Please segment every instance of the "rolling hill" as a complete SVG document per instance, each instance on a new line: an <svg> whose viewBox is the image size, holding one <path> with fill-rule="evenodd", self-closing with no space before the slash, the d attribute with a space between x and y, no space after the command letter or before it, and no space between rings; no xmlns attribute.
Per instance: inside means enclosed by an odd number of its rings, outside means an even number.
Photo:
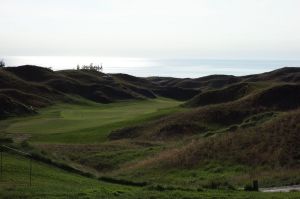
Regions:
<svg viewBox="0 0 300 199"><path fill-rule="evenodd" d="M282 84L261 89L253 89L248 95L242 94L240 88L244 91L244 88L239 84L220 90L206 92L196 96L184 105L194 109L181 113L177 113L140 126L129 127L124 129L117 130L111 133L110 138L112 139L145 137L153 139L161 139L180 138L191 135L208 133L220 129L229 130L236 127L245 125L244 123L252 117L260 117L272 113L292 110L300 107L300 85ZM248 84L242 84L249 90Z"/></svg>
<svg viewBox="0 0 300 199"><path fill-rule="evenodd" d="M20 114L33 113L37 109L51 105L59 102L76 103L80 101L78 97L100 103L108 103L125 100L136 99L149 99L161 96L184 100L189 99L198 93L198 90L183 88L174 88L170 90L166 87L160 86L146 79L123 74L115 74L111 75L89 70L79 70L53 71L49 69L35 66L24 66L2 68L0 71L0 99L6 106L0 110L0 117Z"/></svg>

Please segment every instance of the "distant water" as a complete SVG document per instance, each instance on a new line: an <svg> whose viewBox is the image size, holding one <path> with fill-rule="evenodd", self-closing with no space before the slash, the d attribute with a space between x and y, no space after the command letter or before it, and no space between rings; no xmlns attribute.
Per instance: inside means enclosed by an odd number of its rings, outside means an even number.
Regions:
<svg viewBox="0 0 300 199"><path fill-rule="evenodd" d="M46 67L52 67L53 70L72 69L76 68L77 64L81 65L85 64L86 65L92 63L97 65L102 63L104 68L104 73L125 73L137 76L145 77L146 76L161 76L184 77L198 77L215 74L220 74L237 75L237 76L260 73L276 69L287 66L294 67L300 67L300 60L224 60L202 59L158 59L134 58L103 57L105 58L97 57L76 57L54 56L12 56L3 58L7 66L16 66L28 64Z"/></svg>

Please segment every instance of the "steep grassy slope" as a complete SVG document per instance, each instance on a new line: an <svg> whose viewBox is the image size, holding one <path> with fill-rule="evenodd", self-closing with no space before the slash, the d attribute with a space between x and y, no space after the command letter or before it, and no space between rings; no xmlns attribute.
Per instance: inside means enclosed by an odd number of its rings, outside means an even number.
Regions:
<svg viewBox="0 0 300 199"><path fill-rule="evenodd" d="M237 100L246 96L260 89L263 85L253 83L249 83L243 82L244 83L240 83L229 86L225 88L216 90L212 90L205 92L201 93L194 97L185 104L186 107L195 107L208 105L213 104L224 103ZM267 86L269 85L265 85L265 87Z"/></svg>
<svg viewBox="0 0 300 199"><path fill-rule="evenodd" d="M200 186L214 188L230 188L232 185L237 186L242 186L254 179L259 180L260 186L272 186L296 184L300 184L299 168L300 170L300 110L284 113L269 121L254 127L240 129L240 130L206 138L195 138L192 140L186 140L183 145L178 145L171 149L159 153L142 161L125 165L121 170L113 175L125 178L133 175L137 179L149 181L157 183L168 183L176 186L189 187Z"/></svg>
<svg viewBox="0 0 300 199"><path fill-rule="evenodd" d="M241 130L238 130L233 133L229 133L192 142L187 146L185 146L181 149L177 149L172 152L167 152L165 157L161 159L157 159L157 162L162 166L166 160L166 167L172 166L186 168L191 168L204 163L208 160L219 161L221 162L226 161L255 166L268 165L272 167L281 166L292 167L296 167L300 165L300 140L299 136L300 132L300 110L282 114L277 118L267 122L259 126Z"/></svg>
<svg viewBox="0 0 300 199"><path fill-rule="evenodd" d="M0 118L3 118L9 115L16 115L25 114L34 113L36 112L23 104L17 101L15 101L6 95L0 94L0 105L1 103L0 110Z"/></svg>
<svg viewBox="0 0 300 199"><path fill-rule="evenodd" d="M135 138L146 138L156 140L163 140L186 137L192 135L210 133L221 130L225 131L256 124L260 119L264 121L266 119L273 116L277 112L291 110L300 107L300 85L294 84L280 84L265 88L249 88L247 84L239 84L220 90L206 92L197 96L186 104L186 106L200 106L199 108L179 113L150 122L147 124L121 129L114 132L110 135L110 139ZM245 89L248 89L249 95L245 96ZM249 122L254 117L258 121ZM209 105L209 104L217 103L214 105Z"/></svg>
<svg viewBox="0 0 300 199"><path fill-rule="evenodd" d="M48 106L46 105L51 105L53 100L60 97L63 101L62 95L55 91L45 86L31 82L26 81L3 69L0 69L0 93L2 102L1 105L2 110L0 115L3 117L8 116L12 114L22 114L30 112L32 113L34 108Z"/></svg>
<svg viewBox="0 0 300 199"><path fill-rule="evenodd" d="M27 82L43 86L48 88L53 89L61 95L65 93L73 94L81 96L85 98L100 102L104 102L117 100L122 99L127 99L142 98L143 94L133 92L129 89L122 88L122 85L117 82L113 79L102 73L94 71L83 70L77 71L73 70L67 71L62 71L54 72L49 69L33 66L21 66L19 67L5 68L4 71L5 72L15 76ZM106 101L103 99L106 98Z"/></svg>

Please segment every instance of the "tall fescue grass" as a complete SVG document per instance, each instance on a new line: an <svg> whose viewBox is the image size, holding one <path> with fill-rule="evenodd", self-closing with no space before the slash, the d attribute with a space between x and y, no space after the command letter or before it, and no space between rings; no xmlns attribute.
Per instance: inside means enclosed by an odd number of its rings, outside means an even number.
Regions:
<svg viewBox="0 0 300 199"><path fill-rule="evenodd" d="M292 168L299 167L300 163L300 110L296 110L282 115L278 118L272 120L259 127L254 127L246 129L241 129L234 132L225 134L192 141L187 145L181 148L177 148L165 151L154 157L140 162L135 165L131 165L132 168L155 166L159 165L161 167L167 168L171 167L180 168L194 168L212 161L229 162L247 165L252 167L263 166L268 166L271 168L277 168L281 167Z"/></svg>

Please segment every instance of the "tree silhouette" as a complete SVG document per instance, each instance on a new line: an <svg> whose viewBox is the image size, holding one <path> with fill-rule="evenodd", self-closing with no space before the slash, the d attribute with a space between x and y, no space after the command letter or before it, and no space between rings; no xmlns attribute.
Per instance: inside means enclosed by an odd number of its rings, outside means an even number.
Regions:
<svg viewBox="0 0 300 199"><path fill-rule="evenodd" d="M77 70L83 69L84 70L92 70L100 72L103 70L102 62L100 67L100 65L95 65L92 63L88 64L90 65L82 65L80 68L80 65L77 65Z"/></svg>
<svg viewBox="0 0 300 199"><path fill-rule="evenodd" d="M0 67L2 67L0 68L5 67L5 63L2 59L0 62Z"/></svg>

